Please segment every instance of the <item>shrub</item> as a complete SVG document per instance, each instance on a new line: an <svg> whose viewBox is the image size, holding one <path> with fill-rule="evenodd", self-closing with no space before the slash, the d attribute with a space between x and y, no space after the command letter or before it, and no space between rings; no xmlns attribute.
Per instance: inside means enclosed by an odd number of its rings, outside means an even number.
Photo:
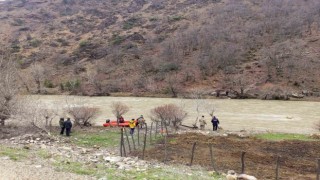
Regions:
<svg viewBox="0 0 320 180"><path fill-rule="evenodd" d="M86 126L91 126L91 120L97 116L99 112L99 109L97 108L87 107L83 106L81 107L72 107L68 109L68 113L74 118L75 124L76 125L80 125L81 127Z"/></svg>
<svg viewBox="0 0 320 180"><path fill-rule="evenodd" d="M160 71L163 72L178 71L180 69L180 65L174 62L169 62L171 63L167 63L160 66Z"/></svg>
<svg viewBox="0 0 320 180"><path fill-rule="evenodd" d="M41 42L41 41L37 39L34 39L30 41L30 46L34 47L35 48L40 46Z"/></svg>
<svg viewBox="0 0 320 180"><path fill-rule="evenodd" d="M168 21L171 22L179 21L183 19L183 16L179 15L173 15L175 16L168 17Z"/></svg>
<svg viewBox="0 0 320 180"><path fill-rule="evenodd" d="M54 88L54 87L53 83L49 80L46 79L44 82L44 86L47 88Z"/></svg>
<svg viewBox="0 0 320 180"><path fill-rule="evenodd" d="M126 39L125 36L121 36L118 34L113 34L111 41L113 45L119 45L120 44Z"/></svg>
<svg viewBox="0 0 320 180"><path fill-rule="evenodd" d="M86 47L89 43L88 42L88 41L83 40L79 43L79 47L82 48Z"/></svg>

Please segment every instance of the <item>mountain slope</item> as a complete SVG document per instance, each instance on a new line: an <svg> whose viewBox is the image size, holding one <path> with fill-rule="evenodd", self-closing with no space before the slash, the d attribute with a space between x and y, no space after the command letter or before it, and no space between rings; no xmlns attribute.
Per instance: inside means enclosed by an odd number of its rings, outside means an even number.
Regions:
<svg viewBox="0 0 320 180"><path fill-rule="evenodd" d="M0 40L4 47L3 52L11 51L25 75L22 79L33 92L68 93L88 95L102 95L112 92L129 92L139 95L144 93L174 95L195 90L210 93L217 90L228 91L236 97L245 97L249 94L256 97L278 98L288 93L303 93L307 95L318 95L320 48L319 18L320 4L317 0L300 1L296 0L178 0L112 0L108 1L92 0L23 0L19 1L8 1L0 4ZM37 74L39 78L40 87L34 79Z"/></svg>

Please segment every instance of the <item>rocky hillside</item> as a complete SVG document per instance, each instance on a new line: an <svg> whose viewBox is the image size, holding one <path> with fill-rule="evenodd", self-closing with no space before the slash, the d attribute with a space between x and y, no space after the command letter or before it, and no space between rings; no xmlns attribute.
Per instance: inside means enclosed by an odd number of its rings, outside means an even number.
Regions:
<svg viewBox="0 0 320 180"><path fill-rule="evenodd" d="M320 54L320 1L316 0L169 0L111 0L107 1L95 0L17 0L0 2L0 41L2 45L1 54L9 52L19 65L24 89L32 93L67 93L87 95L104 95L115 92L129 92L135 95L162 94L177 95L197 90L209 94L221 90L222 94L226 91L233 97L285 98L286 94L293 94L297 97L304 95L320 96L319 82Z"/></svg>

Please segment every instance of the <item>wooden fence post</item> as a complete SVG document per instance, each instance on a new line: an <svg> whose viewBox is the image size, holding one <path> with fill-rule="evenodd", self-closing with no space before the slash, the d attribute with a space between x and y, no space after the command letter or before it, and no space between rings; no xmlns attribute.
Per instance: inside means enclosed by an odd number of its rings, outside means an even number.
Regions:
<svg viewBox="0 0 320 180"><path fill-rule="evenodd" d="M242 152L241 159L241 166L242 164L241 173L243 174L245 171L245 164L244 157L246 153L247 152Z"/></svg>
<svg viewBox="0 0 320 180"><path fill-rule="evenodd" d="M123 157L123 149L122 151L123 145L123 132L121 127L120 131L121 129L120 140L120 156Z"/></svg>
<svg viewBox="0 0 320 180"><path fill-rule="evenodd" d="M193 161L194 157L194 153L196 146L196 142L193 144L191 157L190 166L192 166Z"/></svg>
<svg viewBox="0 0 320 180"><path fill-rule="evenodd" d="M131 148L129 138L125 127L124 129L125 135L127 140L129 151L130 152L131 152Z"/></svg>
<svg viewBox="0 0 320 180"><path fill-rule="evenodd" d="M150 134L150 145L152 142L152 132L153 126L153 122L151 123Z"/></svg>
<svg viewBox="0 0 320 180"><path fill-rule="evenodd" d="M126 157L127 157L126 152L124 140L124 135L123 134L124 128L122 128L122 143L123 149L122 147L123 151L123 155Z"/></svg>
<svg viewBox="0 0 320 180"><path fill-rule="evenodd" d="M155 134L155 140L157 136L157 134L158 130L157 132L158 128L158 121L156 121Z"/></svg>
<svg viewBox="0 0 320 180"><path fill-rule="evenodd" d="M131 135L133 146L134 150L136 150L135 141L133 135Z"/></svg>
<svg viewBox="0 0 320 180"><path fill-rule="evenodd" d="M277 156L276 167L276 178L274 179L278 180L279 178L279 170L280 160L280 156Z"/></svg>
<svg viewBox="0 0 320 180"><path fill-rule="evenodd" d="M165 148L164 161L165 165L166 164L167 158L167 137L165 134L164 138Z"/></svg>
<svg viewBox="0 0 320 180"><path fill-rule="evenodd" d="M145 152L147 137L147 123L145 124L145 128L144 141L143 154L142 159L144 160Z"/></svg>
<svg viewBox="0 0 320 180"><path fill-rule="evenodd" d="M318 165L317 176L317 180L320 180L320 157L318 160Z"/></svg>
<svg viewBox="0 0 320 180"><path fill-rule="evenodd" d="M213 150L212 146L214 145L210 144L209 146L210 150L211 164L215 172L217 172L217 171L214 164L213 154Z"/></svg>
<svg viewBox="0 0 320 180"><path fill-rule="evenodd" d="M137 135L138 139L138 146L140 146L140 136L139 138L140 134L140 129L141 128L137 127L138 131Z"/></svg>

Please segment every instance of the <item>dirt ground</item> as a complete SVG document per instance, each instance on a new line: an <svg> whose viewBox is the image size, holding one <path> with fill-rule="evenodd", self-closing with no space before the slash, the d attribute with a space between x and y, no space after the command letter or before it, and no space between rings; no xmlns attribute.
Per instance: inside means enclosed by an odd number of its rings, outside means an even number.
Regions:
<svg viewBox="0 0 320 180"><path fill-rule="evenodd" d="M216 168L219 172L226 172L229 170L241 171L241 155L244 150L245 152L245 174L253 175L259 179L275 179L275 174L276 160L278 155L281 156L280 161L280 179L288 179L307 180L316 179L317 163L317 158L320 158L320 141L279 141L279 142L260 140L255 138L242 138L235 136L222 137L218 136L207 136L195 133L191 133L187 134L170 136L168 139L168 157L167 159L169 163L174 163L189 164L190 162L192 146L195 141L197 143L195 151L193 165L200 165L212 170L210 154L209 144L213 145L214 160ZM155 159L162 161L164 158L164 141L158 143L155 147L146 151L146 160Z"/></svg>

